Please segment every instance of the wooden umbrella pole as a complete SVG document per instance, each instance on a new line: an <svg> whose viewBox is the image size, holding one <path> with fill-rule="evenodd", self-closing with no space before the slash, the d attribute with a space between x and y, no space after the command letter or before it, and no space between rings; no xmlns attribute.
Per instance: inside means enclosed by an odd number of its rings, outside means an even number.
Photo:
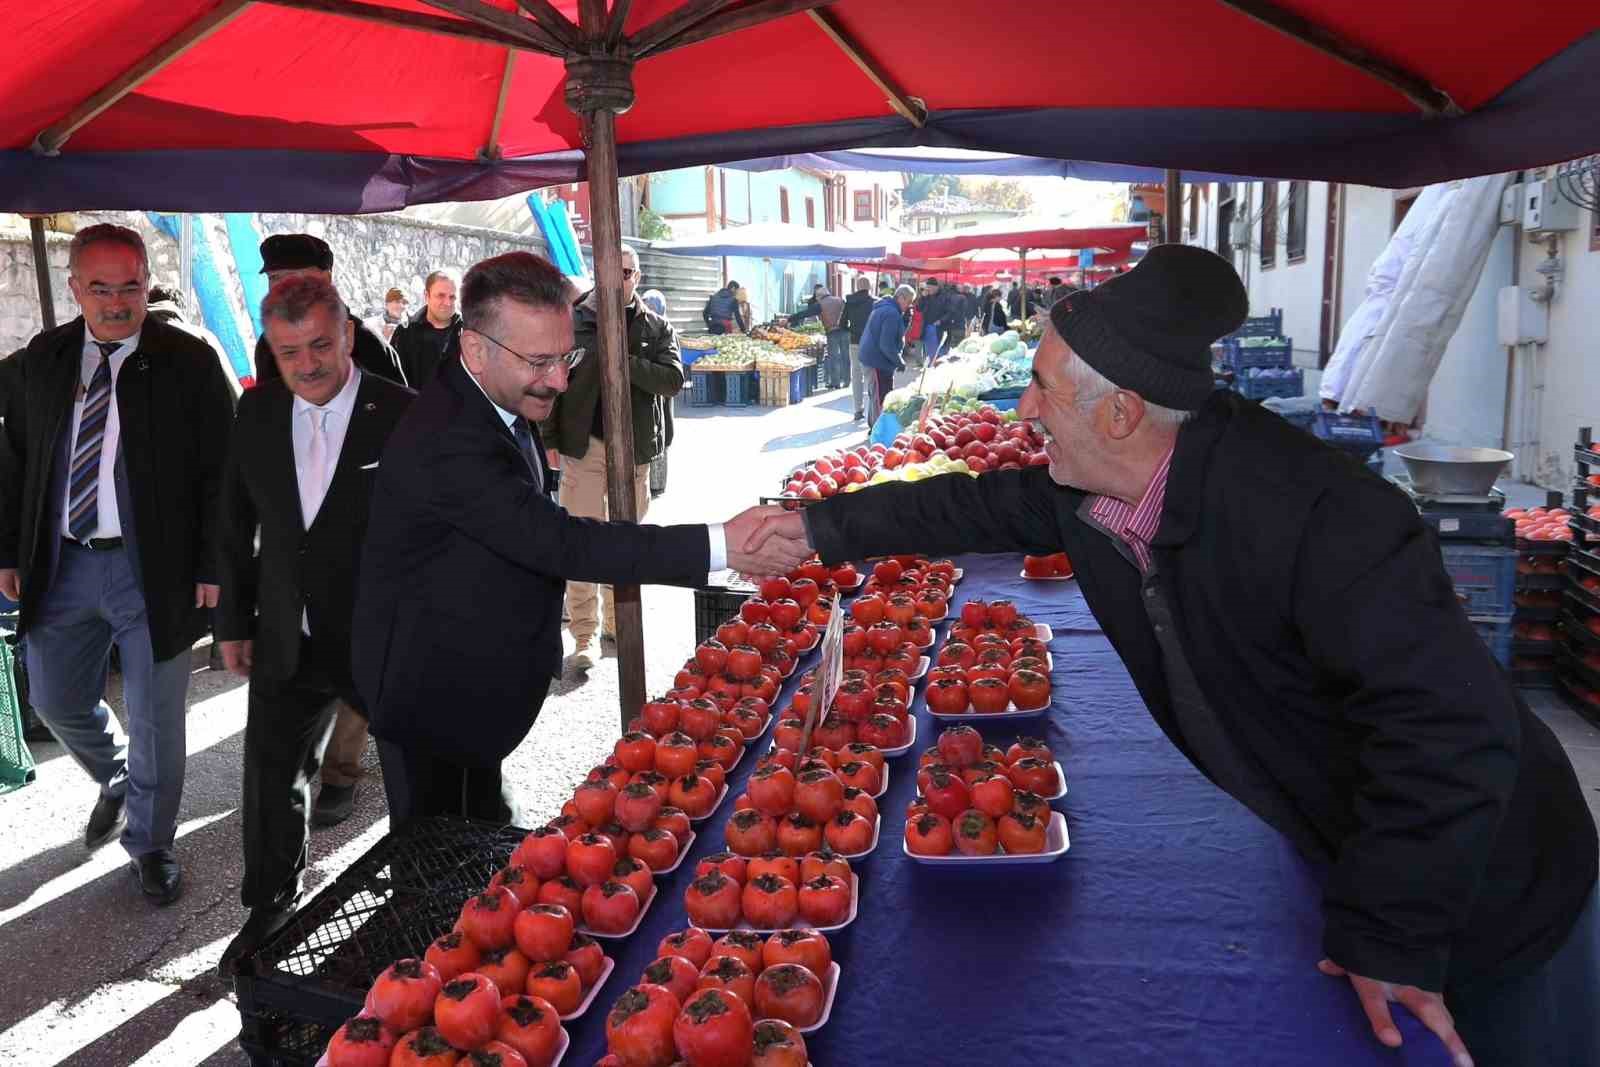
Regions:
<svg viewBox="0 0 1600 1067"><path fill-rule="evenodd" d="M590 54L568 62L567 102L583 119L587 135L587 177L589 185L598 319L598 339L607 468L608 514L613 521L637 522L638 517L634 492L635 459L621 283L622 273L621 233L615 117L632 105L631 60L606 53L605 40L608 24L605 0L580 0L580 23ZM646 697L641 603L639 586L614 586L621 722L624 726L641 708Z"/></svg>
<svg viewBox="0 0 1600 1067"><path fill-rule="evenodd" d="M1163 233L1164 243L1181 243L1182 238L1181 222L1182 206L1181 172L1176 169L1167 169L1165 173L1164 194L1164 220Z"/></svg>
<svg viewBox="0 0 1600 1067"><path fill-rule="evenodd" d="M35 216L29 219L30 231L43 328L47 330L55 328L56 324L44 222L43 218Z"/></svg>

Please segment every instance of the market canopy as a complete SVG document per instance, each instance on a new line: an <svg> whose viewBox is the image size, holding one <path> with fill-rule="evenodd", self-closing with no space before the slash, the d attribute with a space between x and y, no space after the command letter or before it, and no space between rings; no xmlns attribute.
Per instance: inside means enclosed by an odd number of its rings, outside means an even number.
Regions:
<svg viewBox="0 0 1600 1067"><path fill-rule="evenodd" d="M1162 168L942 148L902 149L867 149L789 154L723 164L728 168L753 172L763 172L799 167L839 172L880 172L970 176L1016 177L1051 177L1106 182L1161 183L1166 177ZM1247 176L1185 170L1186 182L1231 182L1256 180Z"/></svg>
<svg viewBox="0 0 1600 1067"><path fill-rule="evenodd" d="M904 240L900 252L907 257L943 257L990 249L1062 250L1103 249L1109 252L1128 252L1134 243L1148 239L1149 229L1143 224L1119 224L1071 227L1051 225L1043 220L1011 220L1004 222L945 232L932 237Z"/></svg>
<svg viewBox="0 0 1600 1067"><path fill-rule="evenodd" d="M1056 15L1029 0L923 0L908 19L903 5L871 0L640 0L599 9L607 51L636 60L626 112L617 120L617 171L634 174L706 163L861 147L952 146L1026 156L1401 187L1564 161L1600 150L1600 4L1538 0L1486 9L1473 0L1224 0L1206 5L1164 0ZM574 23L578 0L205 0L31 0L8 9L8 61L0 70L0 210L43 212L92 208L360 212L442 200L490 199L588 174L581 124L564 99L566 65L596 69ZM1029 33L987 32L1023 24Z"/></svg>
<svg viewBox="0 0 1600 1067"><path fill-rule="evenodd" d="M874 259L887 255L898 247L900 235L881 231L832 231L812 229L794 224L768 222L713 231L704 235L676 240L653 242L652 250L680 256L723 256L835 261L849 258Z"/></svg>

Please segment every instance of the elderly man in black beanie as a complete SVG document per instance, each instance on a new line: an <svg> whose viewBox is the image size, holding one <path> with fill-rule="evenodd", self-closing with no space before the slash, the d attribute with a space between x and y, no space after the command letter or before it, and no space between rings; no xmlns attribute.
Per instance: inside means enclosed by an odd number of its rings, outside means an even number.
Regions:
<svg viewBox="0 0 1600 1067"><path fill-rule="evenodd" d="M1064 294L1053 307L1020 411L1049 433L1049 466L880 486L768 520L747 548L771 532L808 539L826 563L913 550L941 555L972 550L1070 554L1084 595L1165 734L1202 772L1288 838L1325 873L1324 913L1322 973L1350 981L1383 1045L1401 1044L1387 1002L1399 1001L1442 1039L1459 1065L1600 1064L1600 920L1596 905L1597 835L1575 775L1556 737L1528 708L1469 623L1444 572L1436 542L1406 497L1380 478L1237 394L1213 390L1208 346L1244 320L1248 299L1231 264L1199 248L1163 244L1131 271L1092 290Z"/></svg>

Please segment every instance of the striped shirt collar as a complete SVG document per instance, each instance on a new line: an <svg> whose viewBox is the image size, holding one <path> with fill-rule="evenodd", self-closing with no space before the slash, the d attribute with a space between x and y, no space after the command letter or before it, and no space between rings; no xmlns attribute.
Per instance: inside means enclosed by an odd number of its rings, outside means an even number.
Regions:
<svg viewBox="0 0 1600 1067"><path fill-rule="evenodd" d="M1111 496L1097 495L1091 497L1090 516L1108 531L1126 544L1135 557L1142 571L1149 571L1151 563L1151 543L1160 525L1165 498L1166 486L1176 444L1163 457L1141 499L1135 504Z"/></svg>

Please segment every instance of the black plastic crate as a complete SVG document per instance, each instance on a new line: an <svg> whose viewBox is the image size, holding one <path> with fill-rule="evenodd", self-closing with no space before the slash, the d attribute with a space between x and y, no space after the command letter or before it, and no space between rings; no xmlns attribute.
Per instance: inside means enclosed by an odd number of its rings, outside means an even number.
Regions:
<svg viewBox="0 0 1600 1067"><path fill-rule="evenodd" d="M1520 554L1526 555L1549 556L1564 556L1568 552L1569 542L1563 541L1535 541L1518 538L1515 541L1515 546Z"/></svg>
<svg viewBox="0 0 1600 1067"><path fill-rule="evenodd" d="M314 1067L338 1028L305 1021L297 1021L275 1013L241 1014L240 1045L254 1067Z"/></svg>
<svg viewBox="0 0 1600 1067"><path fill-rule="evenodd" d="M1600 554L1578 546L1574 544L1565 558L1567 573L1576 578L1585 577L1591 575L1600 577Z"/></svg>
<svg viewBox="0 0 1600 1067"><path fill-rule="evenodd" d="M1600 636L1589 629L1583 620L1569 610L1561 614L1559 618L1560 629L1570 643L1600 651Z"/></svg>
<svg viewBox="0 0 1600 1067"><path fill-rule="evenodd" d="M689 404L693 407L717 406L725 401L725 377L722 372L706 369L690 369L690 391Z"/></svg>
<svg viewBox="0 0 1600 1067"><path fill-rule="evenodd" d="M1600 614L1600 599L1579 585L1573 575L1569 574L1567 583L1563 591L1569 602L1575 609L1574 613L1580 618L1586 618L1592 614Z"/></svg>
<svg viewBox="0 0 1600 1067"><path fill-rule="evenodd" d="M1558 590L1563 587L1565 580L1563 574L1557 573L1533 574L1521 572L1516 574L1515 589L1520 590L1545 591Z"/></svg>
<svg viewBox="0 0 1600 1067"><path fill-rule="evenodd" d="M242 1019L280 1020L289 1027L310 1024L334 1029L360 1010L374 979L396 959L422 956L430 942L452 928L466 899L482 891L525 836L527 830L461 819L432 817L414 820L387 835L303 906L285 926L244 962L234 984ZM281 1036L289 1032L273 1021L271 1032Z"/></svg>
<svg viewBox="0 0 1600 1067"><path fill-rule="evenodd" d="M758 591L746 582L727 587L707 587L694 590L694 619L695 639L696 645L714 636L718 626L737 615L743 602Z"/></svg>

